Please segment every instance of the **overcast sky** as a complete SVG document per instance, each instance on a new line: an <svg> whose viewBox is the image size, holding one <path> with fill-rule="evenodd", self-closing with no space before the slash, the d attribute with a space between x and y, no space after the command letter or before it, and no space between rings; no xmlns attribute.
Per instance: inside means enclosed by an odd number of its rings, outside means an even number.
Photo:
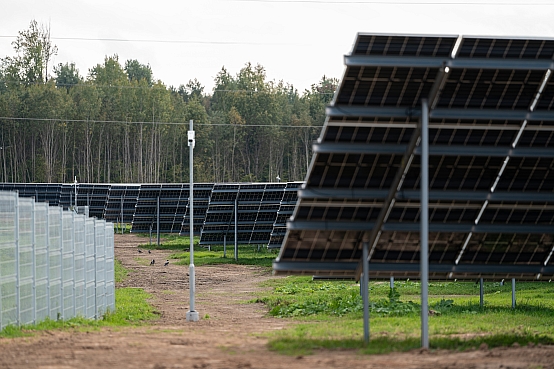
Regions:
<svg viewBox="0 0 554 369"><path fill-rule="evenodd" d="M554 0L401 0L395 1L349 0L182 0L178 1L108 0L0 0L0 58L14 54L11 43L19 31L27 29L31 20L50 25L52 39L59 49L58 55L54 57L54 64L74 62L82 75L87 75L90 68L103 61L106 55L118 54L121 64L130 59L135 59L144 64L150 64L155 78L176 87L196 77L205 88L205 92L211 92L216 74L224 67L234 76L247 62L264 65L269 80L282 80L293 85L301 92L320 80L322 76L341 78L344 69L342 56L349 53L358 32L390 33L415 33L554 37Z"/></svg>

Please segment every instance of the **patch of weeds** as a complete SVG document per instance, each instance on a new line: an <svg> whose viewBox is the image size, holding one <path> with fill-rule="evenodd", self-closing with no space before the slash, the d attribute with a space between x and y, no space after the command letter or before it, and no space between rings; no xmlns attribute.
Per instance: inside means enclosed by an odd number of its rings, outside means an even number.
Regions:
<svg viewBox="0 0 554 369"><path fill-rule="evenodd" d="M115 281L116 283L120 283L124 281L124 279L128 276L129 272L129 270L123 267L120 261L116 259L114 261L114 275Z"/></svg>

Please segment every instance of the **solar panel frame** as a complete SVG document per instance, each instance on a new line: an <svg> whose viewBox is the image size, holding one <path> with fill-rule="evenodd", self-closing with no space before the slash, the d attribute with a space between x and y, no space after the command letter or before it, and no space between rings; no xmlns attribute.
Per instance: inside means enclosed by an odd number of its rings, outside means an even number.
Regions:
<svg viewBox="0 0 554 369"><path fill-rule="evenodd" d="M359 277L362 240L374 243L369 260L371 276L400 275L417 276L419 263L419 196L420 167L418 147L411 148L409 143L418 132L422 98L429 98L430 154L429 160L430 204L429 246L432 278L516 277L529 279L554 277L552 237L554 181L552 150L554 146L554 114L550 112L554 99L554 84L550 78L554 49L553 39L458 36L359 34L350 55L345 57L346 69L331 106L327 108L327 119L317 143L304 188L299 191L299 201L288 227L280 254L274 265L275 272ZM511 235L511 244L502 240Z"/></svg>

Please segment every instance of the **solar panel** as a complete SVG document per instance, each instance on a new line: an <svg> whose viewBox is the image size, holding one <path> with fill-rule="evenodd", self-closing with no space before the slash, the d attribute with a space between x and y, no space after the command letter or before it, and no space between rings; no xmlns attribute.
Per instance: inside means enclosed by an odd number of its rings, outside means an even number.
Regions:
<svg viewBox="0 0 554 369"><path fill-rule="evenodd" d="M239 244L251 244L256 245L276 243L281 241L271 235L275 232L275 224L282 204L290 202L289 195L285 196L289 183L243 183L239 184L216 184L211 194L201 236L200 245L218 245L235 242L235 232Z"/></svg>
<svg viewBox="0 0 554 369"><path fill-rule="evenodd" d="M427 35L383 35L359 34L350 55L345 56L346 69L333 101L327 109L327 118L320 137L313 147L314 155L304 186L298 191L299 199L274 268L277 273L344 276L358 278L361 271L362 243L369 242L369 274L374 277L417 277L419 272L421 197L421 121L424 99L428 102L429 130L429 247L430 277L438 279L487 277L498 278L548 279L554 276L553 252L554 248L554 142L554 84L550 76L554 63L554 40L544 39L487 38Z"/></svg>

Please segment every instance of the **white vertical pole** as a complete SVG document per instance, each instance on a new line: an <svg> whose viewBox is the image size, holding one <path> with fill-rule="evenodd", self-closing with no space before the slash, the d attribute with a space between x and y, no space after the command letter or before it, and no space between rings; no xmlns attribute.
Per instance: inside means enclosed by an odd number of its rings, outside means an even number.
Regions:
<svg viewBox="0 0 554 369"><path fill-rule="evenodd" d="M394 287L394 277L391 276L390 279L390 289L393 289Z"/></svg>
<svg viewBox="0 0 554 369"><path fill-rule="evenodd" d="M363 268L361 285L362 291L363 308L364 324L364 341L366 344L369 343L370 326L369 315L369 268L368 264L369 248L369 242L363 242L362 258Z"/></svg>
<svg viewBox="0 0 554 369"><path fill-rule="evenodd" d="M421 137L421 196L420 235L421 244L420 247L420 263L421 285L421 343L423 348L429 349L428 318L428 222L429 218L428 209L428 186L429 144L428 121L428 104L426 99L422 99Z"/></svg>
<svg viewBox="0 0 554 369"><path fill-rule="evenodd" d="M188 134L189 158L189 215L190 213L189 219L190 251L189 280L190 302L190 309L186 314L186 320L195 322L199 320L199 314L195 309L195 278L194 255L194 228L193 203L194 199L193 188L193 151L195 144L195 133L193 129L193 119L188 122L190 123Z"/></svg>

